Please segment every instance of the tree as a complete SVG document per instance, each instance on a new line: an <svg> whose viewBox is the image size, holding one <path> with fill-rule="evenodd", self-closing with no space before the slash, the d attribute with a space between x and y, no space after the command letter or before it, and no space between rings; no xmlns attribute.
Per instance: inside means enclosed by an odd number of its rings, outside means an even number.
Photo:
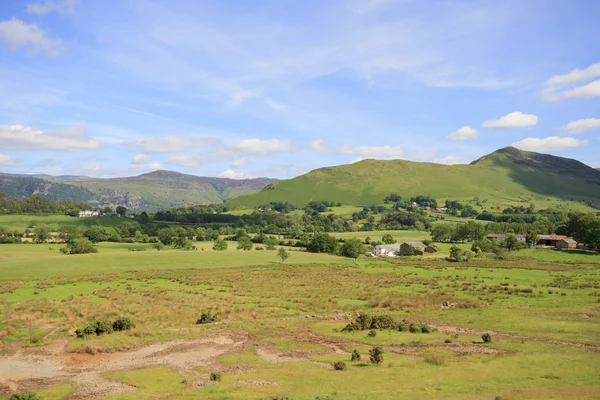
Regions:
<svg viewBox="0 0 600 400"><path fill-rule="evenodd" d="M387 233L389 234L384 234L382 237L382 242L385 244L391 244L396 243L396 241L391 234Z"/></svg>
<svg viewBox="0 0 600 400"><path fill-rule="evenodd" d="M63 254L78 254L97 253L98 251L90 240L86 238L80 238L71 242L64 248L60 250Z"/></svg>
<svg viewBox="0 0 600 400"><path fill-rule="evenodd" d="M58 230L59 234L59 238L68 243L82 236L82 233L80 228L76 226L62 225L64 226L60 226Z"/></svg>
<svg viewBox="0 0 600 400"><path fill-rule="evenodd" d="M42 226L36 226L34 230L34 242L39 243L44 243L50 238L50 234L47 228L46 228Z"/></svg>
<svg viewBox="0 0 600 400"><path fill-rule="evenodd" d="M508 251L512 251L521 249L522 247L522 243L518 241L514 234L508 234L505 239L502 243L502 247L506 248Z"/></svg>
<svg viewBox="0 0 600 400"><path fill-rule="evenodd" d="M102 208L101 213L104 214L112 214L113 211L111 207L105 206L106 207Z"/></svg>
<svg viewBox="0 0 600 400"><path fill-rule="evenodd" d="M237 250L241 250L248 251L252 250L253 245L251 240L249 237L245 236L238 239L238 241Z"/></svg>
<svg viewBox="0 0 600 400"><path fill-rule="evenodd" d="M128 209L122 206L117 206L116 209L116 213L120 216L124 216L126 214L127 210Z"/></svg>
<svg viewBox="0 0 600 400"><path fill-rule="evenodd" d="M574 239L581 243L582 243L592 250L596 250L600 251L600 217L593 214L582 214L578 213L572 215L566 225L566 233L573 236Z"/></svg>
<svg viewBox="0 0 600 400"><path fill-rule="evenodd" d="M351 361L359 361L361 360L361 356L360 352L356 349L354 349L351 356Z"/></svg>
<svg viewBox="0 0 600 400"><path fill-rule="evenodd" d="M266 248L266 250L275 250L277 245L279 244L279 240L273 236L271 236L267 238L262 242L265 244Z"/></svg>
<svg viewBox="0 0 600 400"><path fill-rule="evenodd" d="M463 253L462 249L458 246L457 245L453 245L450 250L450 257L457 262L461 262L463 259Z"/></svg>
<svg viewBox="0 0 600 400"><path fill-rule="evenodd" d="M383 355L384 351L382 347L377 346L369 350L370 358L371 363L376 364L381 364L383 361Z"/></svg>
<svg viewBox="0 0 600 400"><path fill-rule="evenodd" d="M165 244L160 241L159 241L155 243L154 242L153 247L158 251L160 251L166 248Z"/></svg>
<svg viewBox="0 0 600 400"><path fill-rule="evenodd" d="M311 239L307 246L307 251L315 253L327 253L332 254L336 252L338 245L337 239L334 237L326 233L316 233Z"/></svg>
<svg viewBox="0 0 600 400"><path fill-rule="evenodd" d="M535 231L531 230L527 232L525 236L526 242L527 243L529 247L534 247L537 242L537 234Z"/></svg>
<svg viewBox="0 0 600 400"><path fill-rule="evenodd" d="M280 247L277 254L279 259L281 259L281 263L283 264L285 260L289 258L290 254L289 253L285 248L281 247Z"/></svg>
<svg viewBox="0 0 600 400"><path fill-rule="evenodd" d="M217 239L214 241L213 248L211 248L215 251L222 251L227 250L228 246L228 244L225 240L221 239Z"/></svg>
<svg viewBox="0 0 600 400"><path fill-rule="evenodd" d="M450 242L455 234L456 229L454 225L446 223L437 224L432 228L431 235L432 239L436 242Z"/></svg>
<svg viewBox="0 0 600 400"><path fill-rule="evenodd" d="M340 249L340 253L342 256L354 259L355 263L357 263L360 256L364 254L365 250L363 245L360 239L353 238L351 239L347 239L343 244Z"/></svg>

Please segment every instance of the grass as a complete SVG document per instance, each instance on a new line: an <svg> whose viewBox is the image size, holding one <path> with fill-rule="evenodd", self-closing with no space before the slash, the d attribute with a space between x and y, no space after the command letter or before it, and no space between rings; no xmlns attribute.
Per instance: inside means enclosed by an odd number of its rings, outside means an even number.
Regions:
<svg viewBox="0 0 600 400"><path fill-rule="evenodd" d="M97 222L107 226L116 226L125 221L124 219L116 217L98 217L82 218L63 215L40 215L18 214L12 214L8 215L0 215L0 226L9 229L23 231L34 221L39 225L54 227L65 225L74 226L85 226Z"/></svg>
<svg viewBox="0 0 600 400"><path fill-rule="evenodd" d="M44 245L0 245L0 340L5 350L15 350L67 338L69 352L109 352L132 349L157 341L240 334L250 341L242 349L220 356L198 370L176 370L165 367L112 371L106 377L136 386L138 390L111 399L153 398L172 399L255 399L279 395L311 400L318 396L345 399L449 398L453 399L528 398L592 398L600 396L596 350L574 347L570 343L600 346L600 255L580 252L559 252L547 249L524 250L504 261L474 259L460 264L425 258L362 259L356 267L350 259L295 251L285 265L277 262L275 252L227 250L223 252L178 250L127 252L128 244L100 243L98 255L64 256ZM345 333L340 332L356 312L388 315L441 329L428 334L378 330L376 337L368 337L368 331ZM130 317L136 324L135 330L77 340L72 332L90 320L113 320L120 316ZM76 389L67 384L43 389L45 399L65 398ZM211 307L220 313L220 324L194 325L201 312ZM384 346L384 363L375 367L368 362L368 350L373 346ZM257 347L297 361L274 363L260 357ZM221 372L222 382L195 386L197 379L208 381L210 372ZM397 239L417 239L418 232L392 232ZM326 368L336 361L345 361L348 371L333 371ZM364 355L360 362L350 362L350 352L356 348ZM480 332L492 332L493 343L482 345ZM442 309L444 301L455 304L454 308ZM444 330L446 326L459 328L457 333ZM372 238L385 232L367 232ZM247 382L268 382L256 386Z"/></svg>

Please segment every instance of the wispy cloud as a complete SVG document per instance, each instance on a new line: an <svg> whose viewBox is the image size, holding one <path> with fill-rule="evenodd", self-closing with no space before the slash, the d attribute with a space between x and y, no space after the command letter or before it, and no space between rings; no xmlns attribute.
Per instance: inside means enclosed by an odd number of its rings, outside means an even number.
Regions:
<svg viewBox="0 0 600 400"><path fill-rule="evenodd" d="M570 122L561 128L567 134L580 134L593 129L600 129L600 118L588 118L586 119L582 119Z"/></svg>
<svg viewBox="0 0 600 400"><path fill-rule="evenodd" d="M0 41L5 43L5 45L12 49L27 48L32 51L36 52L40 51L51 56L57 56L62 50L62 46L60 40L48 37L47 32L42 29L35 24L29 24L19 19L13 17L12 19L5 21L0 21Z"/></svg>
<svg viewBox="0 0 600 400"><path fill-rule="evenodd" d="M39 2L31 3L27 5L27 12L34 14L42 15L50 13L69 14L74 13L77 0L46 0Z"/></svg>
<svg viewBox="0 0 600 400"><path fill-rule="evenodd" d="M86 135L83 127L73 127L54 130L45 130L19 125L0 125L0 148L11 150L46 150L69 151L96 150L104 147L103 143Z"/></svg>
<svg viewBox="0 0 600 400"><path fill-rule="evenodd" d="M549 101L556 101L567 98L590 98L600 96L600 79L581 86L574 86L583 82L589 81L600 76L600 63L595 63L584 69L575 69L566 74L556 75L546 81L542 94L543 98Z"/></svg>
<svg viewBox="0 0 600 400"><path fill-rule="evenodd" d="M469 126L465 126L455 131L448 135L448 139L453 140L467 140L476 138L480 134L478 134L477 130Z"/></svg>

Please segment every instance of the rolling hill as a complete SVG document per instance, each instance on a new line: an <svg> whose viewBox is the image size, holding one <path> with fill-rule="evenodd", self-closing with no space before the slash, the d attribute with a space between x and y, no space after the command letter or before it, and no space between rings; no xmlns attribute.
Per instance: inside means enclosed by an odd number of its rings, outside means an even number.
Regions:
<svg viewBox="0 0 600 400"><path fill-rule="evenodd" d="M468 165L447 165L399 160L376 160L370 159L351 164L317 169L296 178L275 182L255 194L237 197L227 203L233 208L251 208L277 201L287 201L297 206L303 206L311 200L326 200L349 205L368 205L381 204L384 197L393 192L405 198L420 195L430 195L439 200L451 199L465 200L477 197L493 205L511 204L529 202L545 206L564 200L575 202L585 209L581 201L600 204L600 172L578 161L549 155L522 151L512 147L507 147L480 158Z"/></svg>
<svg viewBox="0 0 600 400"><path fill-rule="evenodd" d="M133 177L105 179L75 176L52 177L48 176L0 175L0 192L6 193L8 198L22 198L37 194L56 200L68 199L87 202L98 207L122 205L134 211L150 211L192 205L220 203L237 196L257 192L265 186L276 181L274 179L262 178L238 180L225 178L203 177L161 170Z"/></svg>

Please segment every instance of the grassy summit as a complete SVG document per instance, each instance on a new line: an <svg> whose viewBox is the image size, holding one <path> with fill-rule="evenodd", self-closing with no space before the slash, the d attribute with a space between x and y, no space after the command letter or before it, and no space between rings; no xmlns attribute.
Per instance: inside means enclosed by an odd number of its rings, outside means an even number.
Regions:
<svg viewBox="0 0 600 400"><path fill-rule="evenodd" d="M393 191L404 197L420 195L429 195L439 199L469 199L476 196L491 203L506 204L521 202L548 203L557 199L590 200L600 201L600 172L578 161L544 154L521 151L512 147L507 147L483 157L468 165L447 165L399 160L376 160L370 159L351 164L317 169L296 178L272 183L256 194L239 197L228 202L234 207L249 208L275 201L287 201L301 207L312 200L326 200L351 205L367 205L380 204L385 196Z"/></svg>

